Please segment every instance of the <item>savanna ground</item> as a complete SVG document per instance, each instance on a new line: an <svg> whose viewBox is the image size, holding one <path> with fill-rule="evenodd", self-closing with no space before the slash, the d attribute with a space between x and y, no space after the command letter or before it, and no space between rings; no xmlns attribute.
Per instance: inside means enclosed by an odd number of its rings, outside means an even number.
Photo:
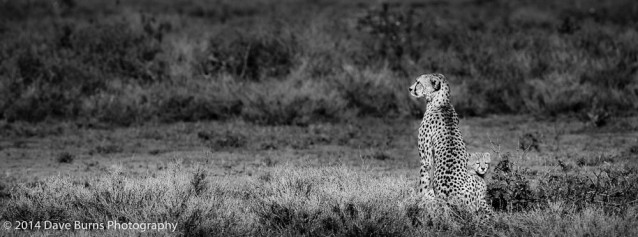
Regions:
<svg viewBox="0 0 638 237"><path fill-rule="evenodd" d="M638 172L635 160L638 155L638 28L638 5L631 1L501 1L497 0L455 1L392 1L382 2L331 0L184 1L8 0L0 3L0 221L107 222L178 222L177 234L189 235L324 236L498 235L503 236L638 236ZM490 202L497 212L493 225L480 226L474 216L459 210L420 206L414 190L417 180L416 128L425 105L408 97L407 88L416 75L439 71L449 78L455 108L462 117L461 129L470 152L491 152L494 162L488 178ZM136 235L140 232L85 230L67 232L2 230L2 234Z"/></svg>
<svg viewBox="0 0 638 237"><path fill-rule="evenodd" d="M416 193L418 156L415 147L417 120L365 120L349 124L315 124L308 126L263 126L242 122L211 122L150 125L112 129L85 129L70 125L44 126L4 125L1 154L3 180L1 220L37 220L99 222L114 220L122 222L178 222L178 233L189 235L291 235L383 235L474 235L476 230L487 235L522 236L612 236L637 234L638 208L636 201L638 174L635 160L638 153L638 125L635 120L621 119L604 128L589 128L579 121L554 121L540 122L524 117L502 116L461 120L461 128L470 152L491 152L497 165L488 178L490 199L497 212L493 226L478 226L472 215L454 210L420 208ZM140 234L134 231L93 231L75 233L117 235ZM33 234L14 230L10 233ZM40 231L49 235L55 231Z"/></svg>

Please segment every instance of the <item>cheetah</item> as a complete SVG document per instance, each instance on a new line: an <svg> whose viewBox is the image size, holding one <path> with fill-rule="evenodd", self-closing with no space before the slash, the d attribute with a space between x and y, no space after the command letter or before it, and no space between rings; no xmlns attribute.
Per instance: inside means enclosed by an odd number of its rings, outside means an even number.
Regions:
<svg viewBox="0 0 638 237"><path fill-rule="evenodd" d="M490 153L468 153L468 173L470 176L468 183L470 184L468 188L477 198L476 202L480 209L484 210L489 212L490 210L486 201L487 189L487 185L485 179L485 175L489 169L491 158Z"/></svg>
<svg viewBox="0 0 638 237"><path fill-rule="evenodd" d="M479 177L484 179L484 177L488 170L491 162L491 158L490 153L484 152L486 153L468 153L468 173L471 175L475 175Z"/></svg>
<svg viewBox="0 0 638 237"><path fill-rule="evenodd" d="M473 211L478 211L484 209L489 209L482 195L478 195L476 182L479 177L484 182L483 178L468 174L468 156L462 136L458 128L459 120L450 100L450 89L446 79L442 74L425 74L418 77L415 82L409 89L410 94L417 98L425 98L427 104L425 113L418 132L418 150L421 161L419 187L419 193L426 199L441 199L450 203L463 205Z"/></svg>

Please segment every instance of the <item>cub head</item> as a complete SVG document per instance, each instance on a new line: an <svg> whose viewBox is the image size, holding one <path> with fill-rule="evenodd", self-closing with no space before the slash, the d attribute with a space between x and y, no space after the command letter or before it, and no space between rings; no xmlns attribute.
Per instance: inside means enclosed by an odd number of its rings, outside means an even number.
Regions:
<svg viewBox="0 0 638 237"><path fill-rule="evenodd" d="M447 81L444 75L437 73L432 74L425 74L418 77L413 85L409 87L410 96L411 95L417 98L425 97L426 101L429 102L433 101L436 97L440 97L445 100L449 95L449 90L447 86Z"/></svg>
<svg viewBox="0 0 638 237"><path fill-rule="evenodd" d="M468 164L471 166L467 168L471 173L473 172L479 176L483 177L487 172L489 170L489 166L491 162L491 158L490 153L486 152L487 153L476 153L470 154L469 160Z"/></svg>

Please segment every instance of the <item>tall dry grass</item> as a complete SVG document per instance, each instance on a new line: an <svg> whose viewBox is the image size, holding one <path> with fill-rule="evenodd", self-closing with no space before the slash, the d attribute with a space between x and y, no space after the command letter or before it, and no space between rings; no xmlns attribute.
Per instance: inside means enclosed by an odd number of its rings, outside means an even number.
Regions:
<svg viewBox="0 0 638 237"><path fill-rule="evenodd" d="M567 236L630 236L638 233L635 224L638 217L635 203L624 203L621 211L614 211L587 199L580 203L571 202L569 193L557 194L524 209L497 210L492 225L482 225L474 215L442 206L420 204L412 180L401 176L378 175L364 169L340 167L299 167L287 165L268 168L253 176L209 176L203 168L188 168L179 163L172 163L167 170L150 173L141 177L130 177L113 170L110 175L92 178L81 182L69 177L51 177L38 182L18 184L11 188L11 198L2 199L4 207L0 213L0 220L47 220L59 222L71 222L75 221L104 223L108 221L131 222L178 222L177 232L184 235L265 236L437 236L444 235ZM118 235L118 231L84 231L93 235ZM629 192L630 186L615 182L616 187L626 187ZM622 177L634 180L635 172Z"/></svg>

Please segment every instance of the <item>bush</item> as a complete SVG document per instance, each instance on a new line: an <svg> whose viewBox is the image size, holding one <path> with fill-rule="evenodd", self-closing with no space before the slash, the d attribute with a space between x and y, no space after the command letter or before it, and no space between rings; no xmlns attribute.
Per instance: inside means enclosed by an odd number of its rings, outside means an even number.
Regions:
<svg viewBox="0 0 638 237"><path fill-rule="evenodd" d="M521 6L500 1L477 1L460 8L454 3L390 3L366 6L340 3L282 3L273 1L224 3L221 10L211 10L197 3L180 4L154 3L149 15L137 13L138 4L133 2L120 3L123 7L95 2L53 1L4 1L0 10L0 119L15 121L71 120L110 123L124 126L154 120L165 122L239 118L266 124L304 124L324 120L344 121L356 116L392 117L421 116L423 105L410 99L405 89L417 74L439 72L449 77L455 109L462 115L469 116L505 113L516 114L536 114L540 116L578 115L593 126L603 126L609 117L635 114L638 89L635 59L638 52L638 34L631 23L636 20L627 0L612 3L587 2L578 8L559 2L526 3Z"/></svg>
<svg viewBox="0 0 638 237"><path fill-rule="evenodd" d="M246 33L237 33L230 37L226 34L221 34L210 39L208 48L205 53L201 63L201 72L205 74L212 74L227 73L237 78L252 81L259 81L265 78L280 78L288 75L293 67L296 63L297 45L295 38L291 35L284 35L273 32L264 34Z"/></svg>
<svg viewBox="0 0 638 237"><path fill-rule="evenodd" d="M223 119L238 115L240 114L244 106L243 102L238 99L224 98L217 100L205 98L197 97L197 95L191 95L176 94L168 97L158 108L158 115L162 121L166 122L185 121L193 121L217 119Z"/></svg>
<svg viewBox="0 0 638 237"><path fill-rule="evenodd" d="M207 143L210 148L214 150L218 150L226 148L239 148L247 146L247 139L244 135L228 130L224 132L210 131L212 132L202 131L198 132L197 136L206 143Z"/></svg>
<svg viewBox="0 0 638 237"><path fill-rule="evenodd" d="M621 212L625 211L634 203L637 187L638 171L632 168L628 169L612 169L604 166L594 169L591 175L585 174L569 173L563 167L563 174L548 174L536 177L536 183L532 188L532 175L523 170L517 169L510 160L511 154L507 153L502 156L502 160L495 167L491 180L487 182L488 186L488 200L491 200L492 205L495 210L512 211L520 211L543 210L550 208L552 203L561 203L572 208L576 211L582 211L588 208L601 208L606 211ZM585 165L585 161L578 161Z"/></svg>
<svg viewBox="0 0 638 237"><path fill-rule="evenodd" d="M572 206L580 210L593 206L601 207L607 211L622 212L626 211L635 201L635 197L638 193L637 189L638 171L634 169L619 169L599 168L593 172L591 177L579 175L564 174L562 175L550 175L542 179L539 185L541 194L548 200L554 202L560 201Z"/></svg>
<svg viewBox="0 0 638 237"><path fill-rule="evenodd" d="M364 44L368 50L365 56L366 60L360 63L366 66L373 65L381 65L388 62L390 69L403 73L407 73L404 60L418 61L421 55L419 53L422 49L416 44L421 43L418 39L420 37L419 32L422 32L421 24L415 23L416 17L413 9L409 7L399 9L392 7L387 3L383 3L379 9L370 9L357 19L357 29L371 36L364 39Z"/></svg>
<svg viewBox="0 0 638 237"><path fill-rule="evenodd" d="M0 2L0 19L5 20L25 20L31 17L43 17L62 14L66 13L76 7L77 3L73 0L63 0L54 2L43 0L32 0L28 1L6 1Z"/></svg>
<svg viewBox="0 0 638 237"><path fill-rule="evenodd" d="M81 63L91 65L101 72L103 77L119 77L126 80L134 80L140 83L145 83L162 80L165 74L166 63L157 56L162 52L161 43L164 32L171 28L169 24L162 24L158 27L153 26L152 18L141 17L142 31L131 28L130 23L124 22L94 24L87 27L79 27L75 29L68 26L62 29L62 33L57 40L59 50L71 57L79 59Z"/></svg>
<svg viewBox="0 0 638 237"><path fill-rule="evenodd" d="M57 161L60 163L72 163L75 157L75 156L67 152L62 152L64 153L60 153L57 157Z"/></svg>
<svg viewBox="0 0 638 237"><path fill-rule="evenodd" d="M114 82L138 84L161 80L164 76L164 62L156 57L161 52L159 32L151 30L137 32L123 21L113 23L96 23L86 26L69 24L54 28L56 32L41 39L27 39L26 42L17 41L1 50L9 55L7 61L1 65L4 73L3 81L0 86L4 103L0 103L0 117L9 120L41 121L47 118L77 118L87 113L84 106L91 97L109 90ZM147 20L143 20L142 24L149 29ZM36 47L39 43L45 47ZM18 50L10 48L19 46Z"/></svg>
<svg viewBox="0 0 638 237"><path fill-rule="evenodd" d="M121 146L114 144L109 144L107 145L99 145L95 147L95 148L91 153L95 152L99 154L106 154L119 153L123 151L123 149Z"/></svg>
<svg viewBox="0 0 638 237"><path fill-rule="evenodd" d="M502 156L502 160L496 165L492 175L492 179L488 182L487 193L488 200L491 200L492 207L496 210L505 211L526 211L531 210L539 206L543 201L536 191L531 188L530 181L522 171L514 168L509 158L511 155L507 153Z"/></svg>
<svg viewBox="0 0 638 237"><path fill-rule="evenodd" d="M243 91L239 92L239 97L244 105L241 115L249 121L264 124L287 124L306 125L312 122L321 121L335 121L348 118L351 114L346 111L347 105L343 98L339 95L338 91L331 90L326 83L311 81L299 81L290 80L283 82L275 82L245 85Z"/></svg>

